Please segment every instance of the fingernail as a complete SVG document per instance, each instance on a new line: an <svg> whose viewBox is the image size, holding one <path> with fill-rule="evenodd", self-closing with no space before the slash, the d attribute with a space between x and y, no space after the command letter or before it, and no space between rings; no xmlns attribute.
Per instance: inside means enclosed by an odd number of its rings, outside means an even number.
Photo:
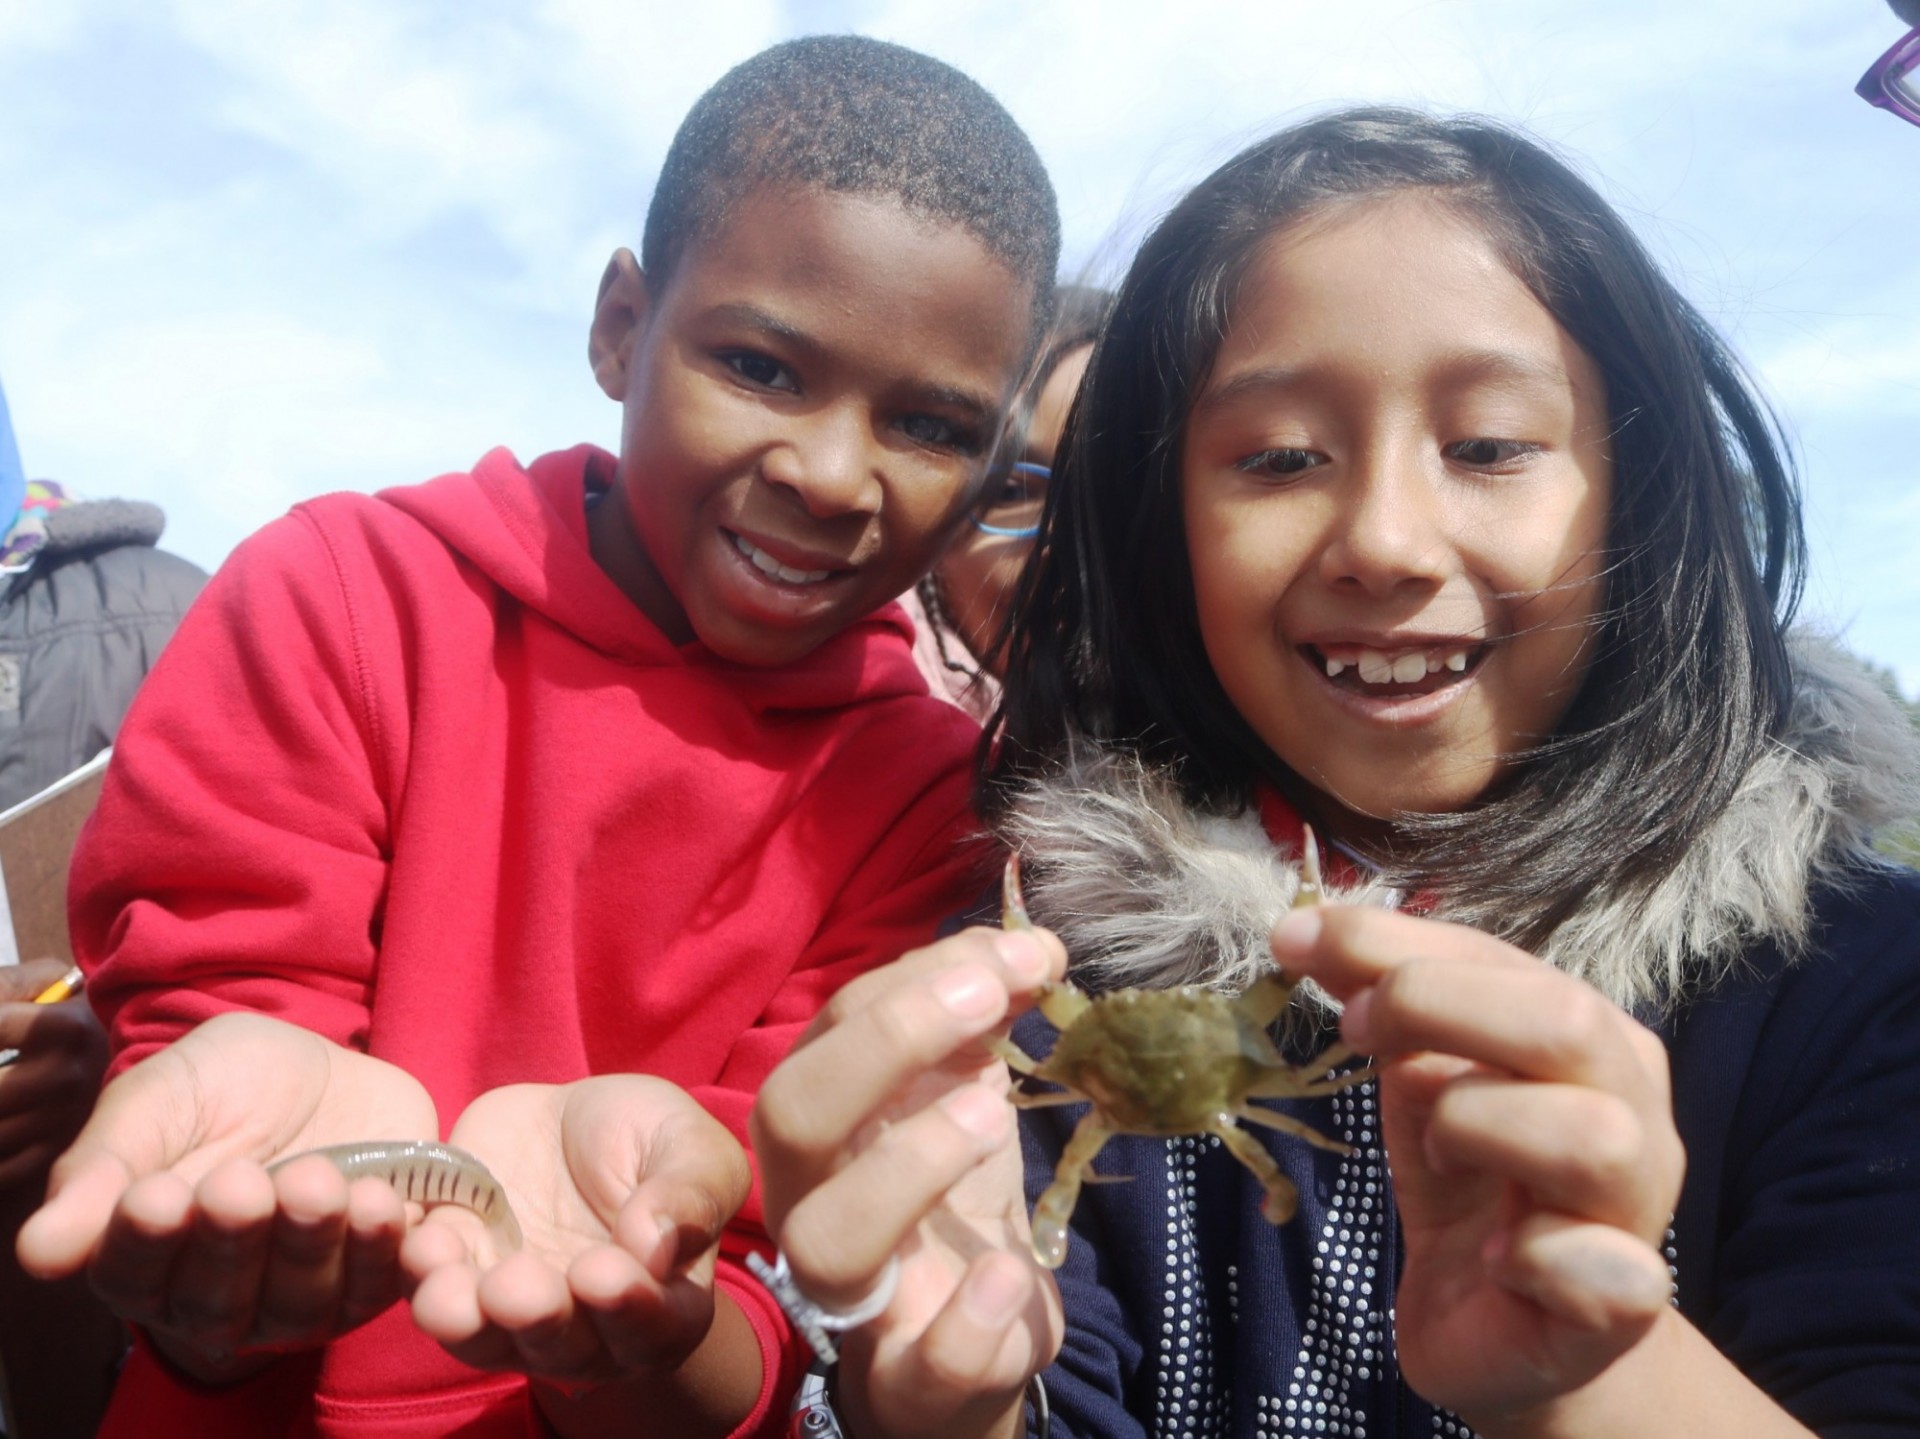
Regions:
<svg viewBox="0 0 1920 1439"><path fill-rule="evenodd" d="M962 1308L981 1328L1003 1329L1017 1318L1026 1300L1028 1281L1020 1270L1010 1265L990 1264L969 1275L961 1295Z"/></svg>
<svg viewBox="0 0 1920 1439"><path fill-rule="evenodd" d="M1342 1037L1348 1045L1361 1052L1370 1052L1373 1047L1371 1031L1371 1014L1376 992L1370 987L1362 990L1347 1001L1341 1013L1340 1030Z"/></svg>
<svg viewBox="0 0 1920 1439"><path fill-rule="evenodd" d="M1008 1107L1005 1099L979 1085L970 1085L947 1094L940 1102L942 1108L959 1127L972 1135L985 1139L998 1138L1003 1131Z"/></svg>
<svg viewBox="0 0 1920 1439"><path fill-rule="evenodd" d="M979 965L967 965L940 973L933 982L933 991L942 1004L958 1017L973 1019L997 1016L1002 1004L1001 987L992 975Z"/></svg>
<svg viewBox="0 0 1920 1439"><path fill-rule="evenodd" d="M1022 932L1004 932L993 935L997 954L1011 975L1023 985L1034 985L1045 979L1049 968L1047 956L1040 942L1030 934Z"/></svg>
<svg viewBox="0 0 1920 1439"><path fill-rule="evenodd" d="M1270 936L1270 947L1276 958L1305 955L1318 944L1324 925L1324 919L1318 907L1290 910L1272 930Z"/></svg>
<svg viewBox="0 0 1920 1439"><path fill-rule="evenodd" d="M664 1212L654 1212L651 1217L658 1236L655 1255L661 1262L646 1266L660 1278L664 1278L673 1274L679 1263L679 1226L672 1216Z"/></svg>
<svg viewBox="0 0 1920 1439"><path fill-rule="evenodd" d="M1669 1277L1655 1272L1652 1266L1613 1252L1588 1252L1578 1256L1571 1267L1573 1274L1582 1285L1621 1308L1653 1311L1666 1304L1670 1293Z"/></svg>

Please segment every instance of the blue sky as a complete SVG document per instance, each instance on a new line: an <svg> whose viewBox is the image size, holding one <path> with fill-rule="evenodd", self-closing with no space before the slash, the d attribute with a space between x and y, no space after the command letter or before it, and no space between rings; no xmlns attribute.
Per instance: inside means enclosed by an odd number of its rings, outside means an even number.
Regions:
<svg viewBox="0 0 1920 1439"><path fill-rule="evenodd" d="M1806 610L1920 693L1920 155L1920 132L1858 101L1851 84L1904 28L1880 0L1611 0L1573 7L1518 0L1252 0L1182 6L1097 0L941 0L941 4L435 0L0 0L0 362L26 469L96 494L153 498L170 512L169 546L211 568L246 534L303 497L338 488L373 489L464 466L496 443L527 455L583 439L613 444L618 413L590 384L585 323L607 254L636 239L658 162L681 114L724 68L771 41L811 31L856 29L937 53L983 80L1031 131L1061 190L1071 270L1106 277L1169 201L1241 143L1336 100L1385 100L1480 111L1525 124L1573 158L1625 212L1690 296L1733 339L1785 420L1803 459L1815 560Z"/></svg>

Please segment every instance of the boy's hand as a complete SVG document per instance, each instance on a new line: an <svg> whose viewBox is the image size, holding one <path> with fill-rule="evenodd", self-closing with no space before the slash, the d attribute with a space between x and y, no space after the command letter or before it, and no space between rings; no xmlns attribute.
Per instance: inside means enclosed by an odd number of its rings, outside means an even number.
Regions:
<svg viewBox="0 0 1920 1439"><path fill-rule="evenodd" d="M1062 1335L1057 1287L1031 1256L1015 1113L1007 1098L1008 1072L977 1043L1063 971L1065 954L1051 934L969 930L856 980L836 995L802 1043L764 1084L752 1119L768 1221L803 1292L828 1308L848 1309L874 1290L890 1260L899 1263L898 1287L884 1315L843 1338L837 1383L841 1412L860 1435L959 1436L1011 1430L1024 1384L1053 1357Z"/></svg>
<svg viewBox="0 0 1920 1439"><path fill-rule="evenodd" d="M416 1322L456 1357L476 1367L519 1371L562 1383L585 1383L674 1368L705 1339L714 1316L713 1280L719 1234L748 1195L752 1174L740 1144L685 1092L663 1079L615 1074L564 1085L514 1085L483 1094L460 1116L449 1141L481 1158L506 1188L526 1238L520 1254L497 1256L478 1218L451 1205L437 1209L406 1238L402 1260L419 1285L412 1300Z"/></svg>
<svg viewBox="0 0 1920 1439"><path fill-rule="evenodd" d="M17 1049L20 1057L0 1072L0 1193L44 1181L51 1164L84 1124L98 1093L108 1057L105 1035L84 999L74 998L56 1004L36 1005L30 1001L67 972L65 960L43 959L0 967L0 1050Z"/></svg>
<svg viewBox="0 0 1920 1439"><path fill-rule="evenodd" d="M1673 1122L1665 1052L1657 1037L1584 983L1484 934L1458 926L1377 910L1325 907L1296 912L1275 929L1273 953L1288 973L1312 977L1347 1002L1342 1035L1380 1065L1383 1132L1406 1238L1406 1266L1395 1298L1397 1347L1408 1384L1488 1434L1539 1417L1647 1338L1668 1309L1669 1275L1659 1244L1679 1194L1685 1156Z"/></svg>
<svg viewBox="0 0 1920 1439"><path fill-rule="evenodd" d="M215 1382L240 1377L264 1361L239 1358L249 1351L314 1347L370 1318L405 1292L397 1252L409 1215L391 1187L376 1179L347 1184L330 1162L317 1158L267 1175L266 1164L314 1147L372 1136L433 1139L438 1133L432 1101L417 1080L391 1065L339 1047L304 1029L254 1014L228 1014L209 1021L112 1081L73 1145L54 1166L47 1203L23 1225L16 1247L24 1268L45 1279L88 1269L95 1289L117 1314L147 1328L161 1350L198 1378Z"/></svg>

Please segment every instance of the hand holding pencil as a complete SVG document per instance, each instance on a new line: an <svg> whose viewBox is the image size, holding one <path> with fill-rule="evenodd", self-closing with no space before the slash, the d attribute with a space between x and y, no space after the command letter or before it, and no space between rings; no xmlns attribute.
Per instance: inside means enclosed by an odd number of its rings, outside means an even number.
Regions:
<svg viewBox="0 0 1920 1439"><path fill-rule="evenodd" d="M51 1164L83 1125L98 1093L107 1058L106 1036L86 1003L63 1003L83 984L79 970L59 960L43 959L0 968L0 1079L0 1190L43 1181Z"/></svg>

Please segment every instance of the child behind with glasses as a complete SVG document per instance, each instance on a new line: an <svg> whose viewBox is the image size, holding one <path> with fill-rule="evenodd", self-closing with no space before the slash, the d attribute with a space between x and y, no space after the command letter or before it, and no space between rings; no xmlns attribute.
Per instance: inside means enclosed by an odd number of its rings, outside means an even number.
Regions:
<svg viewBox="0 0 1920 1439"><path fill-rule="evenodd" d="M1202 183L1143 245L1096 350L1057 472L1038 560L1023 581L987 814L1029 862L1029 901L1090 987L1205 983L1236 992L1274 964L1317 984L1286 1033L1302 1058L1339 1033L1378 1070L1368 1085L1282 1107L1352 1148L1338 1155L1258 1132L1300 1204L1277 1228L1260 1216L1261 1183L1213 1141L1116 1137L1078 1198L1063 1267L1050 1275L1029 1255L1004 1070L978 1044L1059 957L1051 936L964 934L860 980L763 1088L755 1123L771 1224L803 1288L846 1309L897 1259L895 1300L843 1355L837 1390L854 1436L1010 1433L1025 1377L1049 1359L1054 1435L1512 1436L1516 1439L1913 1435L1920 1420L1920 878L1873 853L1873 829L1920 808L1920 743L1889 695L1833 648L1787 628L1803 541L1796 491L1771 423L1728 351L1591 188L1536 144L1487 123L1356 110L1257 143ZM1090 1111L1080 1104L1024 1114L1028 1197L1048 1184ZM1305 820L1328 846L1332 904L1291 912ZM1024 1020L1014 1038L1044 1050L1047 1027Z"/></svg>
<svg viewBox="0 0 1920 1439"><path fill-rule="evenodd" d="M1113 301L1110 291L1087 286L1063 285L1056 288L1054 323L1010 428L1014 438L989 480L988 489L937 565L902 602L916 627L915 658L932 691L984 722L998 702L1004 624L1015 584L1036 536L1051 465L1100 326Z"/></svg>

